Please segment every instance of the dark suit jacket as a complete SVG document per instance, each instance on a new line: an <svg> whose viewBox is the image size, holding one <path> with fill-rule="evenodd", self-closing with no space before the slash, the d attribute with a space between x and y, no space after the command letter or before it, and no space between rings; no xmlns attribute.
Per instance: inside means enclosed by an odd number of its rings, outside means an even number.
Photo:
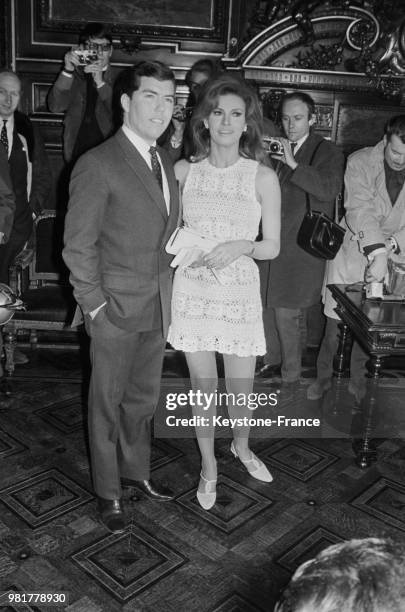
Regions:
<svg viewBox="0 0 405 612"><path fill-rule="evenodd" d="M65 111L63 140L64 146L64 157L67 162L71 161L80 126L85 112L86 104L87 87L82 68L78 67L71 77L67 77L61 72L49 92L47 101L49 109L53 113L61 113ZM112 72L110 67L108 67L105 74L105 84L97 90L98 96L95 111L98 124L103 135L106 139L113 131L112 105L112 98L113 94L112 85Z"/></svg>
<svg viewBox="0 0 405 612"><path fill-rule="evenodd" d="M335 199L342 187L344 164L344 156L338 147L332 143L311 132L307 139L297 153L296 158L298 166L293 172L287 165L279 163L279 176L281 188L281 225L280 254L276 259L261 265L262 294L265 306L291 308L291 309L308 307L319 302L323 280L325 261L309 254L299 247L296 238L306 210L306 193L310 194L311 207L315 210L323 211L333 217ZM311 164L309 162L318 143L321 143Z"/></svg>
<svg viewBox="0 0 405 612"><path fill-rule="evenodd" d="M122 329L137 331L160 329L166 334L170 317L172 270L169 266L172 257L165 252L165 246L178 221L178 189L171 163L167 153L159 148L170 191L170 214L168 218L162 191L147 164L120 128L113 137L83 155L74 167L70 185L70 198L65 227L65 245L63 256L71 272L71 279L76 299L85 314L90 312L106 301L106 314L111 322Z"/></svg>
<svg viewBox="0 0 405 612"><path fill-rule="evenodd" d="M38 215L48 207L48 199L51 191L52 183L52 174L49 160L41 133L37 126L32 122L28 116L16 110L14 116L15 125L14 138L18 134L22 135L26 140L28 149L28 160L31 165L29 172L31 176L31 183L29 193L29 206L32 212Z"/></svg>
<svg viewBox="0 0 405 612"><path fill-rule="evenodd" d="M15 208L15 203L13 191L12 189L6 152L4 147L0 144L0 232L4 233L3 243L7 242L11 232Z"/></svg>

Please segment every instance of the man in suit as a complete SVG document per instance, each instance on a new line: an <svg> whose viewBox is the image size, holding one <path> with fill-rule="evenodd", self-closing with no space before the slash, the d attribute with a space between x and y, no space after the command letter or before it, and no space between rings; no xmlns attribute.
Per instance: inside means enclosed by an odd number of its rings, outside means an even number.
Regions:
<svg viewBox="0 0 405 612"><path fill-rule="evenodd" d="M16 255L21 251L32 233L33 219L44 208L51 189L51 172L48 159L42 138L38 129L25 114L21 113L17 109L21 96L21 82L19 78L13 71L3 70L0 74L0 144L6 153L15 201L15 210L13 223L7 244L0 245L0 282L8 284L9 280L9 268ZM14 352L14 363L19 364L26 363L29 359L19 351ZM2 339L0 334L0 354L2 346Z"/></svg>
<svg viewBox="0 0 405 612"><path fill-rule="evenodd" d="M343 179L344 156L335 145L312 132L311 127L315 122L315 105L311 97L302 91L284 95L281 105L281 118L286 138L280 138L284 148L284 156L278 156L277 169L280 181L282 198L281 217L281 247L279 256L268 265L266 273L261 277L264 284L262 288L266 298L264 315L267 349L273 355L279 350L281 365L281 398L289 398L297 388L301 373L302 316L306 309L320 302L325 262L307 253L299 247L296 238L306 210L307 193L312 207L333 217L335 199L341 188Z"/></svg>
<svg viewBox="0 0 405 612"><path fill-rule="evenodd" d="M70 270L76 299L84 315L86 328L91 339L92 373L89 394L89 432L92 474L101 519L111 531L120 532L126 527L121 500L122 486L136 486L154 500L163 501L172 499L170 492L159 488L150 480L150 425L158 399L163 358L170 313L172 271L169 266L171 259L164 248L178 221L178 190L170 159L164 150L155 148L156 141L170 122L174 107L175 78L173 73L164 63L143 61L124 71L119 79L117 91L123 113L123 125L113 137L83 155L74 167L70 187L70 200L66 218L64 258Z"/></svg>
<svg viewBox="0 0 405 612"><path fill-rule="evenodd" d="M65 55L63 68L49 92L48 99L48 105L51 112L56 113L65 112L63 142L63 149L65 161L69 164L77 159L82 153L104 141L112 132L113 127L112 108L112 73L110 65L110 60L113 49L111 36L106 30L103 24L97 23L88 23L79 36L79 45L71 48ZM83 53L94 53L87 62Z"/></svg>
<svg viewBox="0 0 405 612"><path fill-rule="evenodd" d="M6 243L10 235L12 227L15 208L15 200L10 178L7 155L4 147L0 146L0 245Z"/></svg>
<svg viewBox="0 0 405 612"><path fill-rule="evenodd" d="M15 207L15 200L10 178L7 154L4 146L0 146L0 246L6 243L10 235L12 229ZM3 378L3 369L0 361L0 378ZM5 391L0 381L0 392ZM2 343L1 331L0 334L0 347Z"/></svg>
<svg viewBox="0 0 405 612"><path fill-rule="evenodd" d="M0 142L8 159L9 170L15 201L15 214L12 228L7 245L0 246L0 282L8 283L8 269L16 254L21 250L31 234L33 225L33 216L38 215L44 207L51 188L51 173L48 159L40 132L27 116L17 110L21 95L21 82L18 76L12 71L5 70L0 72Z"/></svg>

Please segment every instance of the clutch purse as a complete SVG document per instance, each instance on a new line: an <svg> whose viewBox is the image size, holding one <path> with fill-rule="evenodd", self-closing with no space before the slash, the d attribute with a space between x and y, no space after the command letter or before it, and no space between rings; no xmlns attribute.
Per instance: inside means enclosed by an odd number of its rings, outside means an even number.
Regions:
<svg viewBox="0 0 405 612"><path fill-rule="evenodd" d="M185 226L176 228L170 237L165 248L166 252L173 255L177 255L181 249L199 249L205 252L209 252L219 243L213 239L206 237L191 229Z"/></svg>

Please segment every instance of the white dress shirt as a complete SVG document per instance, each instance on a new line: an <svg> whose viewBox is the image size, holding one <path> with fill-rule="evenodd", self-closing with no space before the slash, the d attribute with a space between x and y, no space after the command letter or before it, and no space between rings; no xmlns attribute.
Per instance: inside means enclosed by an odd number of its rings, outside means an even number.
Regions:
<svg viewBox="0 0 405 612"><path fill-rule="evenodd" d="M147 164L150 169L152 170L151 156L149 152L150 146L156 146L156 142L151 145L138 135L132 130L125 125L123 125L122 128L124 133L135 147ZM161 166L162 174L163 193L166 204L167 211L169 215L170 209L170 195L168 183L167 179L161 159L159 153L157 152L159 160Z"/></svg>
<svg viewBox="0 0 405 612"><path fill-rule="evenodd" d="M14 121L14 115L9 116L11 117L6 117L4 118L0 116L0 130L3 126L3 121L5 120L7 121L6 126L7 135L8 141L8 158L10 157L13 144Z"/></svg>
<svg viewBox="0 0 405 612"><path fill-rule="evenodd" d="M297 141L295 141L296 145L294 151L294 158L295 156L308 137L309 135L309 133L307 133L307 134ZM292 144L292 142L289 143Z"/></svg>

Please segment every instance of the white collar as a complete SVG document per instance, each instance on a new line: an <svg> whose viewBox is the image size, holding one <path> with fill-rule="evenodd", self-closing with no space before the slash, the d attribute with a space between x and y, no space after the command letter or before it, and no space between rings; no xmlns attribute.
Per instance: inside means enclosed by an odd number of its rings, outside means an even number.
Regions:
<svg viewBox="0 0 405 612"><path fill-rule="evenodd" d="M309 135L309 133L303 136L303 137L296 141L295 142L296 145L294 151L294 156L304 143L308 137Z"/></svg>
<svg viewBox="0 0 405 612"><path fill-rule="evenodd" d="M12 115L8 117L4 117L0 116L1 123L5 120L7 121L7 125L6 123L7 128L11 129L12 131L14 128L14 112ZM2 125L1 126L2 128Z"/></svg>
<svg viewBox="0 0 405 612"><path fill-rule="evenodd" d="M130 128L123 123L122 128L124 133L131 142L141 154L144 158L149 152L150 146L156 146L156 141L151 145L148 143L141 137L137 134Z"/></svg>

